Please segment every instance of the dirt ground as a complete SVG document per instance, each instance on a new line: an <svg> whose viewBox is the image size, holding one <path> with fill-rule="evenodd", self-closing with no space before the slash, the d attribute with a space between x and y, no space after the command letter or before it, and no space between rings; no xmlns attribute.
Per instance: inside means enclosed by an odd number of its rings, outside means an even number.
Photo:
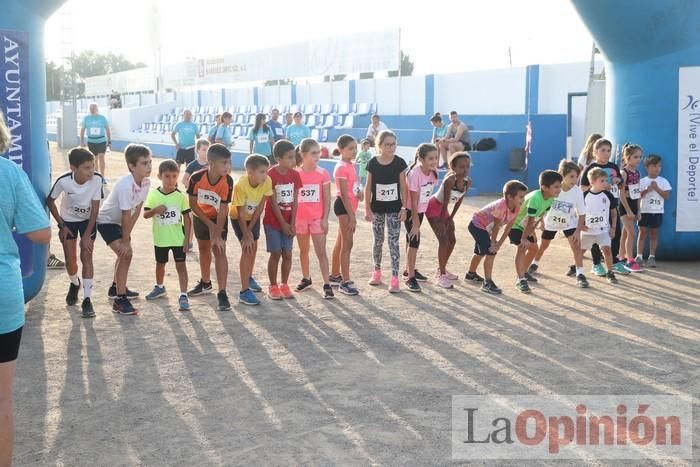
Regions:
<svg viewBox="0 0 700 467"><path fill-rule="evenodd" d="M289 301L273 302L263 297L261 307L246 307L235 303L239 289L238 264L240 249L232 234L227 245L230 267L228 290L234 306L231 312L217 312L215 295L191 299L192 311L184 313L177 310L177 277L172 263L167 267L166 285L171 297L152 302L136 301L139 317L114 316L106 296L112 277L113 255L100 238L96 243L94 299L97 318L81 320L79 307L67 307L64 300L68 282L64 271L50 271L42 293L29 305L16 379L17 434L15 456L16 466L199 465L583 465L584 461L453 461L451 457L451 397L460 394L679 394L697 404L700 382L699 361L700 263L660 263L658 269L620 278L616 287L588 274L592 288L580 291L565 274L570 258L567 242L557 238L542 262L540 281L529 296L514 290L513 248L509 245L497 257L494 279L505 291L497 297L480 294L475 284L458 281L451 291L426 282L423 294L402 293L390 296L385 288L365 285L371 269L371 228L366 222L359 223L351 269L361 295L324 301L317 286ZM136 257L129 276L129 286L145 295L154 286L154 263L149 221L140 219L134 232ZM466 227L472 211L494 197L467 198L456 219L458 244L449 269L463 277L473 246ZM436 265L436 241L426 223L417 267L431 277ZM120 152L107 156L110 185L127 170ZM267 258L262 237L255 275L265 287ZM53 149L54 177L67 168L66 156ZM657 465L652 461L601 461L594 465ZM197 258L187 258L191 285L199 278ZM331 215L330 253L338 226ZM54 236L51 250L63 257L58 237ZM301 277L296 258L290 283ZM321 277L312 255L312 278ZM658 465L691 465L692 461L676 461ZM385 270L389 267L388 251L385 247ZM698 435L694 437L697 463Z"/></svg>

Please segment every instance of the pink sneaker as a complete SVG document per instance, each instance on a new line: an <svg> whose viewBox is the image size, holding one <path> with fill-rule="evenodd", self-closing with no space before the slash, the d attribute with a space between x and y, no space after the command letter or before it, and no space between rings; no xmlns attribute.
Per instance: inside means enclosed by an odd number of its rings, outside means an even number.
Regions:
<svg viewBox="0 0 700 467"><path fill-rule="evenodd" d="M458 280L459 278L458 276L446 270L445 275L449 279L452 281Z"/></svg>
<svg viewBox="0 0 700 467"><path fill-rule="evenodd" d="M369 281L369 285L380 285L382 282L382 274L381 270L376 270L374 271L373 271L372 275Z"/></svg>
<svg viewBox="0 0 700 467"><path fill-rule="evenodd" d="M642 269L640 265L633 259L632 259L625 264L625 268L630 271L633 272L641 272Z"/></svg>
<svg viewBox="0 0 700 467"><path fill-rule="evenodd" d="M438 279L437 283L439 287L447 289L449 289L453 288L453 279L451 279L447 274L443 275L441 275Z"/></svg>
<svg viewBox="0 0 700 467"><path fill-rule="evenodd" d="M284 299L293 299L295 298L288 284L280 284L279 289L280 293Z"/></svg>
<svg viewBox="0 0 700 467"><path fill-rule="evenodd" d="M398 276L392 276L390 283L389 289L388 289L390 293L396 293L400 292L399 281Z"/></svg>
<svg viewBox="0 0 700 467"><path fill-rule="evenodd" d="M272 285L270 286L269 287L268 296L273 300L282 300L283 296L278 285Z"/></svg>

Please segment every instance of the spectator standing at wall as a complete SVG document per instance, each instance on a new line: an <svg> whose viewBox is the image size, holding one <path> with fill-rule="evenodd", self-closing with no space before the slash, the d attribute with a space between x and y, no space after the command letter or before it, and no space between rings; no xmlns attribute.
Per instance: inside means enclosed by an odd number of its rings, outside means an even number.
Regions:
<svg viewBox="0 0 700 467"><path fill-rule="evenodd" d="M285 138L285 133L283 125L279 121L279 111L276 107L271 110L271 118L267 122L268 127L272 130L274 137L274 141L273 143ZM274 165L274 161L272 164Z"/></svg>

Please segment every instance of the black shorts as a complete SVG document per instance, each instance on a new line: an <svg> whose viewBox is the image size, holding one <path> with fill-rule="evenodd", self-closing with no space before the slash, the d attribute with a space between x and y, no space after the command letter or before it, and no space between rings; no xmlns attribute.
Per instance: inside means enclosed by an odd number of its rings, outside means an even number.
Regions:
<svg viewBox="0 0 700 467"><path fill-rule="evenodd" d="M521 230L512 229L509 233L509 235L510 243L516 245L520 245L522 238L522 236L524 232ZM536 241L535 237L533 235L529 235L527 239L529 241L535 243Z"/></svg>
<svg viewBox="0 0 700 467"><path fill-rule="evenodd" d="M406 230L406 241L410 248L419 248L420 244L420 236L413 238L414 239L409 238L409 234L413 226L412 218L412 214L410 210L405 214L407 215L406 220L404 223ZM424 217L424 213L418 213L419 225L421 225Z"/></svg>
<svg viewBox="0 0 700 467"><path fill-rule="evenodd" d="M236 219L231 219L231 223L236 237L240 242L243 237L243 233L240 227L239 221ZM260 234L260 218L251 228L253 238L256 242L259 238Z"/></svg>
<svg viewBox="0 0 700 467"><path fill-rule="evenodd" d="M155 258L157 263L164 264L168 263L169 259L169 252L172 251L174 260L177 263L186 261L186 255L182 246L174 247L162 247L154 246L155 254Z"/></svg>
<svg viewBox="0 0 700 467"><path fill-rule="evenodd" d="M663 215L662 213L642 213L640 221L638 222L638 226L648 228L655 229L659 229L662 223Z"/></svg>
<svg viewBox="0 0 700 467"><path fill-rule="evenodd" d="M478 227L471 222L469 223L468 229L473 238L475 242L474 250L474 254L479 256L492 255L496 254L489 251L491 244L491 239L489 233L485 230Z"/></svg>
<svg viewBox="0 0 700 467"><path fill-rule="evenodd" d="M11 362L17 359L22 333L23 327L21 327L14 331L0 335L0 363L4 363Z"/></svg>
<svg viewBox="0 0 700 467"><path fill-rule="evenodd" d="M193 218L193 228L196 240L208 241L211 240L209 230L206 224L197 217L195 215ZM222 238L225 242L227 240L228 226L228 222L225 222L222 231ZM216 223L216 220L212 220L212 222Z"/></svg>
<svg viewBox="0 0 700 467"><path fill-rule="evenodd" d="M544 240L553 240L555 237L558 231L556 231L544 230L541 237ZM573 228L565 230L563 232L566 238L570 237L575 233L576 229L577 228Z"/></svg>
<svg viewBox="0 0 700 467"><path fill-rule="evenodd" d="M336 216L345 215L349 214L348 213L341 198L337 196L333 206L333 209Z"/></svg>
<svg viewBox="0 0 700 467"><path fill-rule="evenodd" d="M115 224L98 224L97 229L108 246L113 242L122 238L122 229L121 225Z"/></svg>
<svg viewBox="0 0 700 467"><path fill-rule="evenodd" d="M184 164L186 165L193 161L195 157L195 147L187 149L181 149L177 150L176 157L176 162L179 164Z"/></svg>
<svg viewBox="0 0 700 467"><path fill-rule="evenodd" d="M633 200L629 198L627 198L628 203L633 214L636 216L638 213L639 200ZM619 211L620 217L621 217L627 214L627 212L623 204L620 201L619 206Z"/></svg>
<svg viewBox="0 0 700 467"><path fill-rule="evenodd" d="M80 239L84 237L88 226L90 221L86 220L85 221L73 222L65 221L64 224L70 231L66 238L68 240L76 240L80 235ZM90 236L94 241L96 239L97 229L95 228Z"/></svg>
<svg viewBox="0 0 700 467"><path fill-rule="evenodd" d="M105 154L106 152L107 144L106 142L98 143L92 143L88 141L88 147L89 151L93 153L95 156L99 154Z"/></svg>

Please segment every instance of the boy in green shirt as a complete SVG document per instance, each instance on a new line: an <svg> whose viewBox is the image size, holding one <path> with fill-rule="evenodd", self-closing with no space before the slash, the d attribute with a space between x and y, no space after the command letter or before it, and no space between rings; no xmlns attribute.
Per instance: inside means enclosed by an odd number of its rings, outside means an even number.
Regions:
<svg viewBox="0 0 700 467"><path fill-rule="evenodd" d="M169 258L169 252L172 251L176 266L180 287L179 308L182 312L190 309L187 294L188 275L185 261L188 246L191 242L191 220L188 196L177 189L179 174L179 167L174 160L165 160L159 166L158 178L163 182L161 187L150 191L144 205L144 219L153 218L153 224L152 228L156 262L156 284L152 292L146 296L146 300L154 300L167 294L164 284L165 267Z"/></svg>
<svg viewBox="0 0 700 467"><path fill-rule="evenodd" d="M357 155L356 159L356 163L359 167L359 175L362 187L364 187L367 177L367 172L366 168L369 161L373 156L369 151L371 143L368 139L363 139L361 145L362 151Z"/></svg>
<svg viewBox="0 0 700 467"><path fill-rule="evenodd" d="M531 263L538 251L537 239L534 235L535 227L551 207L556 197L560 194L562 177L558 172L551 170L544 170L539 177L540 189L527 194L509 234L510 242L518 247L515 258L515 265L517 276L516 288L524 293L531 293L528 283L538 281L526 271L526 267Z"/></svg>

